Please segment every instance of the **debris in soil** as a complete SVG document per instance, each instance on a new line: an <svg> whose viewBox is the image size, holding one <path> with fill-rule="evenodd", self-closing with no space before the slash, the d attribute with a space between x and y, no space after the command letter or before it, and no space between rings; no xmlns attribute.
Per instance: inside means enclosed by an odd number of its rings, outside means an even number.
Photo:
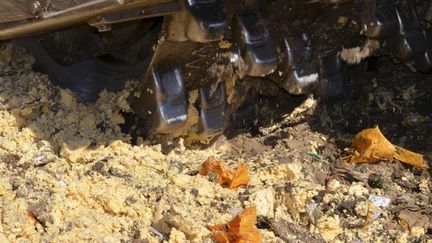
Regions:
<svg viewBox="0 0 432 243"><path fill-rule="evenodd" d="M367 163L376 162L382 160L386 160L388 161L394 158L402 162L413 166L423 170L425 170L429 167L423 159L423 155L416 153L395 145L391 144L383 135L378 127L374 127L376 128L366 129L358 133L354 138L352 142L352 146L354 149L353 155L346 157L345 161L349 163Z"/></svg>
<svg viewBox="0 0 432 243"><path fill-rule="evenodd" d="M355 131L381 123L383 131L391 141L407 148L416 148L429 162L432 158L432 123L428 119L414 124L402 123L409 113L431 118L432 76L409 72L404 67L385 62L376 65L376 71L359 73L349 87L346 95L335 101L322 103L311 97L292 97L281 91L274 97L258 96L259 107L252 126L238 128L205 149L187 149L183 139L177 139L168 144L151 144L137 133L133 140L125 126L131 113L127 100L134 87L132 82L123 91L116 93L104 91L95 103L83 103L74 93L59 88L50 83L46 76L31 70L32 56L4 44L0 49L0 176L0 242L213 242L208 225L225 225L246 208L256 208L256 227L263 242L307 241L313 242L426 242L432 239L432 202L430 170L419 170L406 167L396 159L394 163L385 162L350 164L341 163L340 155L350 143ZM212 156L229 168L235 168L244 162L250 179L248 183L233 190L198 175L203 161ZM384 203L374 204L372 195L381 198ZM143 125L137 122L132 125L138 128ZM380 216L371 220L378 211Z"/></svg>
<svg viewBox="0 0 432 243"><path fill-rule="evenodd" d="M379 42L375 40L367 40L363 46L361 47L347 48L343 48L340 53L340 57L346 62L350 64L359 64L360 62L373 54L373 52L379 49Z"/></svg>
<svg viewBox="0 0 432 243"><path fill-rule="evenodd" d="M260 243L262 238L256 226L256 212L257 212L255 207L245 209L228 223L226 225L222 225L210 226L209 228L215 241L218 243Z"/></svg>
<svg viewBox="0 0 432 243"><path fill-rule="evenodd" d="M429 218L425 215L415 211L411 211L407 209L405 209L398 213L398 219L401 226L408 230L412 236L416 237L420 237L420 236L425 234L426 231L429 224Z"/></svg>
<svg viewBox="0 0 432 243"><path fill-rule="evenodd" d="M373 212L370 210L369 209L368 216L368 221L375 220L384 212L383 210L389 206L391 202L391 199L387 197L374 195L369 195L368 200L371 202L374 209Z"/></svg>
<svg viewBox="0 0 432 243"><path fill-rule="evenodd" d="M325 242L321 235L320 234L312 233L292 223L286 222L288 221L280 220L278 221L270 220L269 224L271 228L279 238L280 238L286 242L298 243L303 242L312 242L321 243Z"/></svg>
<svg viewBox="0 0 432 243"><path fill-rule="evenodd" d="M245 164L241 163L235 171L228 170L222 162L217 160L210 156L202 165L200 171L200 175L205 176L216 174L216 182L223 186L225 186L231 189L234 189L248 184L250 180L248 173L248 170Z"/></svg>

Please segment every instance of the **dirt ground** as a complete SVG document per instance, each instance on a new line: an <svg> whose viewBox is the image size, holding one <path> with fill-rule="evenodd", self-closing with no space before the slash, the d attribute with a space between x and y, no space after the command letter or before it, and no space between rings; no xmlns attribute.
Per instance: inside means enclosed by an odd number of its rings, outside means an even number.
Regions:
<svg viewBox="0 0 432 243"><path fill-rule="evenodd" d="M46 76L31 70L32 57L7 45L2 45L0 53L0 242L213 242L208 226L226 223L243 209L255 205L258 213L258 228L265 242L432 242L432 201L430 171L422 171L395 161L355 165L341 163L341 157L348 155L351 141L355 134L363 129L378 125L388 139L393 143L423 154L427 162L432 162L432 76L414 73L404 66L392 64L387 58L371 59L366 65L352 68L345 96L332 100L319 101L312 97L292 97L280 91L271 97L261 94L254 97L254 105L245 106L235 113L229 130L210 145L200 149L185 148L183 139L178 139L169 144L151 144L131 130L126 114L132 112L126 100L132 89L131 84L119 93L103 92L96 103L83 103L70 91L61 89L51 84ZM210 177L198 175L200 165L211 155L233 168L242 162L247 165L251 179L249 185L234 190L222 187Z"/></svg>

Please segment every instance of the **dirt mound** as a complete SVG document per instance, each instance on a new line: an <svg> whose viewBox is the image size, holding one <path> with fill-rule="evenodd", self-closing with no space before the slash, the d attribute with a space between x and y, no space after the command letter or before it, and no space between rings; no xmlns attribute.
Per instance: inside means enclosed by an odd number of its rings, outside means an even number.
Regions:
<svg viewBox="0 0 432 243"><path fill-rule="evenodd" d="M432 151L428 137L431 131L430 113L418 114L414 108L432 96L422 81L413 86L400 81L390 85L377 81L386 75L378 73L374 82L363 84L354 98L343 98L339 101L322 105L312 98L307 99L295 117L288 115L269 126L258 126L258 135L252 136L244 132L230 138L221 137L209 148L200 150L186 149L181 138L165 145L150 145L142 138L132 144L130 135L123 133L121 127L126 121L122 114L131 112L126 101L133 85L118 93L103 92L96 103L82 103L72 92L54 87L45 76L31 70L32 57L5 44L0 51L0 232L0 242L162 242L212 242L208 226L226 223L245 208L256 206L258 217L257 225L264 242L300 242L306 239L333 242L359 242L427 240L431 238L431 183L429 173L406 167L395 161L358 165L345 165L340 163L340 158L356 132L377 121L393 142L426 154L429 161ZM199 175L200 166L211 155L233 169L243 162L247 167L251 180L248 185L234 190L222 187L212 177ZM394 120L395 116L410 118L412 114L425 117L425 120ZM426 105L422 112L431 110ZM404 74L406 70L398 70L399 74ZM411 130L400 130L408 126ZM365 74L362 78L372 79Z"/></svg>

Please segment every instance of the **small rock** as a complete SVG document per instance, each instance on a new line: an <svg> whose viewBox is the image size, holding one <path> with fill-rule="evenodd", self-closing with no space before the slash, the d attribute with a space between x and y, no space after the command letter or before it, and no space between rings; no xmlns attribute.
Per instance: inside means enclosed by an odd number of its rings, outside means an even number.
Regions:
<svg viewBox="0 0 432 243"><path fill-rule="evenodd" d="M40 155L34 158L34 160L35 166L39 166L46 165L49 161L47 160L45 155Z"/></svg>
<svg viewBox="0 0 432 243"><path fill-rule="evenodd" d="M369 186L371 186L373 188L383 188L383 184L384 184L382 177L374 173L370 174L368 178L368 182Z"/></svg>
<svg viewBox="0 0 432 243"><path fill-rule="evenodd" d="M104 164L105 163L103 163L99 161L100 162L96 162L92 167L92 171L93 170L100 173L103 172Z"/></svg>
<svg viewBox="0 0 432 243"><path fill-rule="evenodd" d="M41 200L41 201L34 203L30 203L28 206L28 211L44 226L46 226L47 223L53 223L52 219L49 213L49 205L47 201L45 200Z"/></svg>
<svg viewBox="0 0 432 243"><path fill-rule="evenodd" d="M368 194L368 190L361 184L359 183L355 183L355 182L349 187L348 191L350 195L359 196L365 195Z"/></svg>
<svg viewBox="0 0 432 243"><path fill-rule="evenodd" d="M124 171L118 168L112 167L111 166L108 170L108 173L113 176L116 177L122 178L125 179L130 179L131 177L131 175Z"/></svg>
<svg viewBox="0 0 432 243"><path fill-rule="evenodd" d="M274 196L274 192L273 188L267 188L263 190L261 190L251 195L251 202L255 205L256 205L257 210L257 214L258 216L262 216L270 218L274 218Z"/></svg>
<svg viewBox="0 0 432 243"><path fill-rule="evenodd" d="M199 194L199 191L195 188L194 187L191 191L192 195L194 195L196 198Z"/></svg>
<svg viewBox="0 0 432 243"><path fill-rule="evenodd" d="M282 220L281 220L276 221L270 220L269 224L274 233L280 238L286 242L298 243L303 242L310 242L323 243L325 242L323 238L318 234L315 234L308 232L308 230L302 228L292 223Z"/></svg>
<svg viewBox="0 0 432 243"><path fill-rule="evenodd" d="M415 237L419 237L425 234L426 228L427 228L429 224L429 217L417 211L410 211L409 209L405 209L400 212L398 216L399 220L405 222L409 227L411 235Z"/></svg>

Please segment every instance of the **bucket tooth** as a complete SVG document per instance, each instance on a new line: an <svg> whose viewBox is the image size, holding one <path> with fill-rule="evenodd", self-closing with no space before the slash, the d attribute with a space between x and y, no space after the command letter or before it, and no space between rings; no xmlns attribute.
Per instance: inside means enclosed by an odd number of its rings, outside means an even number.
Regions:
<svg viewBox="0 0 432 243"><path fill-rule="evenodd" d="M426 40L422 29L419 23L415 8L412 4L407 3L403 6L396 9L398 10L396 11L399 24L399 35L392 41L391 46L391 51L394 57L398 58L401 62L410 62L418 56L423 54L427 47Z"/></svg>
<svg viewBox="0 0 432 243"><path fill-rule="evenodd" d="M432 32L428 30L427 32L426 30L423 32L428 46L427 47L423 54L416 58L414 62L414 66L418 71L423 72L427 72L432 69Z"/></svg>
<svg viewBox="0 0 432 243"><path fill-rule="evenodd" d="M285 49L286 53L286 58L284 66L283 77L284 81L282 86L290 93L296 95L308 93L315 88L319 81L319 71L317 66L311 62L312 49L309 36L305 33L304 33L299 36L288 36L284 38Z"/></svg>
<svg viewBox="0 0 432 243"><path fill-rule="evenodd" d="M269 31L265 25L264 21L260 14L253 10L247 10L240 13L236 17L236 36L238 36L237 41L239 45L241 55L244 61L246 67L245 74L252 76L259 77L267 75L275 71L278 64L278 54L271 40Z"/></svg>
<svg viewBox="0 0 432 243"><path fill-rule="evenodd" d="M200 115L198 127L199 131L199 134L205 137L213 137L220 134L224 131L225 127L226 117L227 101L226 94L226 90L224 82L220 82L213 91L211 87L201 88L200 91Z"/></svg>
<svg viewBox="0 0 432 243"><path fill-rule="evenodd" d="M335 97L342 94L344 91L345 79L344 68L344 64L337 52L332 52L324 54L320 58L320 76L321 76L319 84L316 89L318 95L324 98L328 98Z"/></svg>
<svg viewBox="0 0 432 243"><path fill-rule="evenodd" d="M227 27L227 22L226 22L224 13L222 9L219 4L219 0L186 0L186 6L188 13L188 17L186 34L189 40L197 42L204 43L212 41L221 40Z"/></svg>
<svg viewBox="0 0 432 243"><path fill-rule="evenodd" d="M417 70L421 72L427 72L432 69L432 48L428 48L421 57L415 60L414 62L414 66L416 69Z"/></svg>
<svg viewBox="0 0 432 243"><path fill-rule="evenodd" d="M361 11L361 17L362 31L365 36L372 38L380 39L386 37L390 36L398 31L398 20L395 8L390 0L364 0L359 2Z"/></svg>
<svg viewBox="0 0 432 243"><path fill-rule="evenodd" d="M148 73L147 78L139 99L140 108L135 110L139 115L147 120L152 131L159 134L170 134L186 125L188 116L187 113L187 102L184 84L180 69L177 67L159 71L157 67L153 67Z"/></svg>

